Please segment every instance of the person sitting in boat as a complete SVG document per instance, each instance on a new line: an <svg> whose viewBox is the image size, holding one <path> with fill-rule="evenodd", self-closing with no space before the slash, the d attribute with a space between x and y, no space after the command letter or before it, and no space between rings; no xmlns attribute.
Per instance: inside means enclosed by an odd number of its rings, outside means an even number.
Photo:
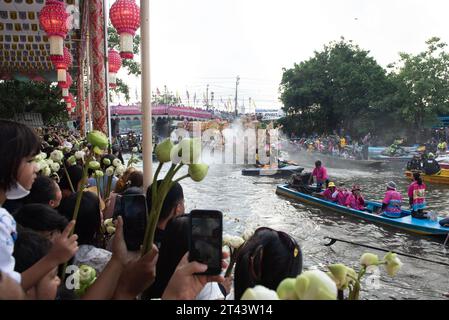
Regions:
<svg viewBox="0 0 449 320"><path fill-rule="evenodd" d="M344 183L342 182L341 181L337 190L338 194L337 195L337 204L341 205L342 206L346 206L346 203L347 197L352 193L344 187Z"/></svg>
<svg viewBox="0 0 449 320"><path fill-rule="evenodd" d="M317 186L318 190L319 188L320 190L325 182L327 188L328 180L327 170L322 164L319 160L315 162L315 167L309 180L309 186L312 182L314 176L316 181Z"/></svg>
<svg viewBox="0 0 449 320"><path fill-rule="evenodd" d="M400 218L402 211L401 207L402 203L402 196L397 190L396 185L393 181L387 182L387 190L384 197L380 211L381 215L391 218Z"/></svg>
<svg viewBox="0 0 449 320"><path fill-rule="evenodd" d="M337 202L338 191L334 182L329 182L327 189L321 193L320 194L324 199L325 200L332 202Z"/></svg>
<svg viewBox="0 0 449 320"><path fill-rule="evenodd" d="M447 151L447 145L446 141L442 140L441 139L438 145L437 144L438 153L442 155L446 153Z"/></svg>
<svg viewBox="0 0 449 320"><path fill-rule="evenodd" d="M419 219L426 219L427 217L423 211L426 205L425 198L425 194L426 186L423 182L419 172L415 172L413 175L414 180L409 187L408 190L409 203L412 211L412 217Z"/></svg>
<svg viewBox="0 0 449 320"><path fill-rule="evenodd" d="M352 193L347 196L346 203L345 202L346 207L356 210L364 211L365 209L365 202L363 197L361 194L361 189L358 185L354 185L352 189Z"/></svg>
<svg viewBox="0 0 449 320"><path fill-rule="evenodd" d="M407 163L407 169L408 171L417 170L421 170L421 161L419 155L414 155L412 159Z"/></svg>
<svg viewBox="0 0 449 320"><path fill-rule="evenodd" d="M426 175L435 175L440 173L441 169L439 164L435 159L435 157L433 153L429 153L428 158L423 164L423 170Z"/></svg>

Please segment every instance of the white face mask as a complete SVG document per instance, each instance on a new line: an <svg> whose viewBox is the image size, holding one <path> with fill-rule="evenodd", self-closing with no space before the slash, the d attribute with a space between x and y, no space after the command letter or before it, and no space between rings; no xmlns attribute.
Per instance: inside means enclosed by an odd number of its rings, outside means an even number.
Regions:
<svg viewBox="0 0 449 320"><path fill-rule="evenodd" d="M30 194L30 190L27 190L22 186L18 183L16 183L12 188L7 191L6 192L6 198L9 200L15 200L23 198L29 195Z"/></svg>

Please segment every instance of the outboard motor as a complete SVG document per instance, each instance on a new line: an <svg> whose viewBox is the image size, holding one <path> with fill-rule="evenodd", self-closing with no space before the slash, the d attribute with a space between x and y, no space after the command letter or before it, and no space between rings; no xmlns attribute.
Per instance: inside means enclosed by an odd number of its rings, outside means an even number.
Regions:
<svg viewBox="0 0 449 320"><path fill-rule="evenodd" d="M316 187L312 187L308 185L311 175L313 174L310 172L304 172L306 173L301 173L293 174L291 178L291 181L289 185L290 187L295 189L303 193L310 194L314 192L319 192Z"/></svg>

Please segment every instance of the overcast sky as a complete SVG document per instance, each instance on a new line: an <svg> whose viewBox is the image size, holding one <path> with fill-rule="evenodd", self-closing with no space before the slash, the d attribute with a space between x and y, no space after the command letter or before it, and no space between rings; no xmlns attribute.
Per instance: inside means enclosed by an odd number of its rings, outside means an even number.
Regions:
<svg viewBox="0 0 449 320"><path fill-rule="evenodd" d="M151 67L152 89L162 91L165 84L170 91L177 92L187 105L186 91L189 91L191 105L195 94L200 101L209 83L209 92L215 93L215 104L234 98L236 77L240 75L239 104L244 104L248 109L248 98L252 98L258 108L280 108L278 89L283 69L312 57L315 50L321 50L324 45L343 36L370 51L372 56L383 66L397 60L399 51L417 53L425 49L425 41L435 35L449 43L449 27L448 23L449 1L444 0L248 0L151 0ZM140 100L140 79L127 77L126 81L131 86L131 101Z"/></svg>

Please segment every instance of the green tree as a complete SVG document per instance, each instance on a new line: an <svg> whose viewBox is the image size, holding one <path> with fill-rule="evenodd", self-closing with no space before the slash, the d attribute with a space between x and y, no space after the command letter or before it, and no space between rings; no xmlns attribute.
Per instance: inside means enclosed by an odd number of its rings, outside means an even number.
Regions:
<svg viewBox="0 0 449 320"><path fill-rule="evenodd" d="M66 109L66 105L62 100L60 90L57 86L50 83L28 81L24 82L15 80L10 80L6 81L0 81L0 117L5 118L13 118L16 113L30 112L41 113L43 120L46 124L53 124L68 121L69 117Z"/></svg>
<svg viewBox="0 0 449 320"><path fill-rule="evenodd" d="M283 123L286 128L297 132L320 132L331 133L335 130L343 128L352 134L361 134L372 129L353 125L356 120L364 119L366 113L374 109L376 103L389 89L386 72L373 58L369 56L369 52L361 49L350 41L341 38L340 42L332 42L324 47L323 51L318 52L310 59L299 64L295 64L293 68L283 70L283 76L280 86L281 100L284 105L284 110L288 115Z"/></svg>
<svg viewBox="0 0 449 320"><path fill-rule="evenodd" d="M439 38L435 37L428 40L426 43L428 47L425 51L415 55L404 53L400 53L400 60L391 66L393 70L390 74L391 79L396 83L397 90L394 96L395 100L401 104L398 109L398 115L407 123L413 126L414 131L416 135L420 134L424 128L436 124L438 115L447 115L449 112L449 55L445 50L448 44L441 42Z"/></svg>

